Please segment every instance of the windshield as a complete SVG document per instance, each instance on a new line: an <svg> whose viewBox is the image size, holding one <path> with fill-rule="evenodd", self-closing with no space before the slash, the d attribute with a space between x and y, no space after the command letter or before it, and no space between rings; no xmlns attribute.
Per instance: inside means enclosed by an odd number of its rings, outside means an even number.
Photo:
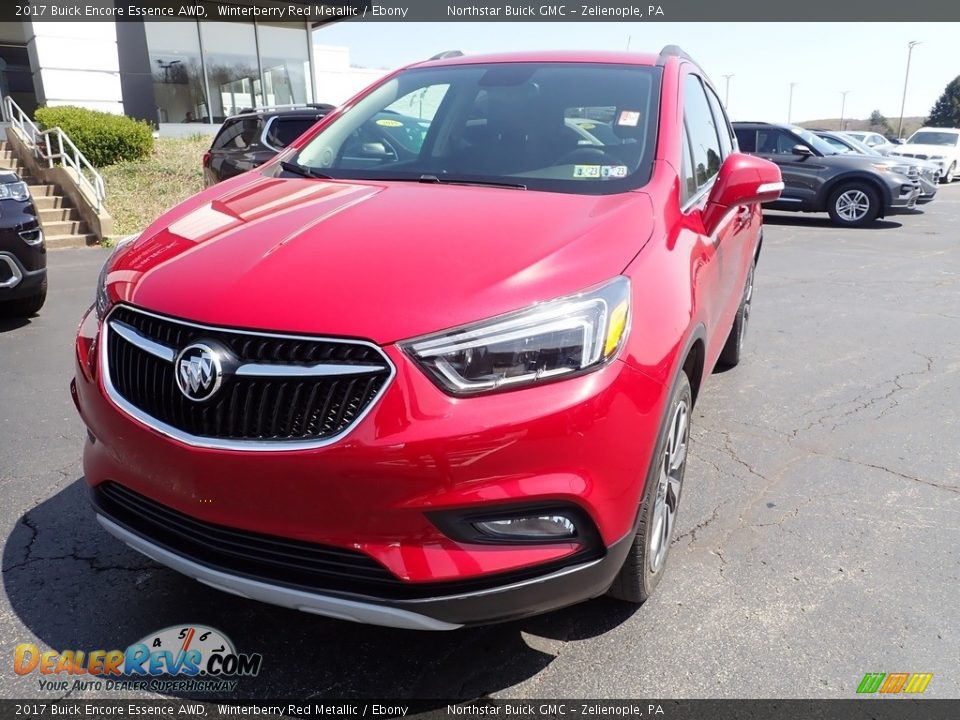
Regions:
<svg viewBox="0 0 960 720"><path fill-rule="evenodd" d="M841 153L824 140L813 133L801 127L794 126L790 129L811 147L823 155L835 155Z"/></svg>
<svg viewBox="0 0 960 720"><path fill-rule="evenodd" d="M859 141L863 141L866 137L866 133L846 131L845 134L849 137L855 140Z"/></svg>
<svg viewBox="0 0 960 720"><path fill-rule="evenodd" d="M960 133L952 132L918 131L907 142L907 144L918 144L948 146L956 146L958 143L958 137L960 137Z"/></svg>
<svg viewBox="0 0 960 720"><path fill-rule="evenodd" d="M407 70L380 85L328 125L289 160L327 177L351 179L410 180L518 185L537 190L594 194L622 192L646 184L651 173L656 131L660 70L652 67L579 63L509 63L448 66Z"/></svg>

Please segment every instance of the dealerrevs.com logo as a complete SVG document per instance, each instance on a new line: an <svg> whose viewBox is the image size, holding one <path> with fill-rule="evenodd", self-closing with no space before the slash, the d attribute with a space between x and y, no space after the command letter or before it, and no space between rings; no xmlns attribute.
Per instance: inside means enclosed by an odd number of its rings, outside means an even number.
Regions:
<svg viewBox="0 0 960 720"><path fill-rule="evenodd" d="M229 692L236 689L238 677L252 677L260 673L263 655L256 653L238 653L229 637L216 629L200 625L170 626L147 636L123 650L84 650L42 651L33 643L23 643L16 646L14 653L14 670L17 675L26 676L36 673L41 691L61 692L71 690L124 690L137 689L158 692L186 691L203 692Z"/></svg>

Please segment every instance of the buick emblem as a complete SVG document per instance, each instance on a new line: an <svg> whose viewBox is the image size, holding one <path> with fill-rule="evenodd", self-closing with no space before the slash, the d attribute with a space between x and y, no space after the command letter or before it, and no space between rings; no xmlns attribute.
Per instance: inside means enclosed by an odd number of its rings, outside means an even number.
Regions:
<svg viewBox="0 0 960 720"><path fill-rule="evenodd" d="M195 401L201 401L209 399L219 390L223 377L222 351L203 343L194 343L184 348L177 356L175 360L176 383L182 394L189 399Z"/></svg>

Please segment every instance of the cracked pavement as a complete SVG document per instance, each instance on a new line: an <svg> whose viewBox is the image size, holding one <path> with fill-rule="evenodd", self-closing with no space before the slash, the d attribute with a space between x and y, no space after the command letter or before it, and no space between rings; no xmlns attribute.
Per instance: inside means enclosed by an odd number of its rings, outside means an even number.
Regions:
<svg viewBox="0 0 960 720"><path fill-rule="evenodd" d="M960 318L960 184L953 185L920 213L893 217L865 230L837 230L821 216L769 214L744 362L737 369L709 377L694 413L690 462L668 571L654 598L637 611L604 599L521 622L444 634L415 633L353 625L262 605L215 591L152 563L99 530L87 505L80 464L83 430L69 398L73 333L106 253L96 249L51 253L51 296L38 319L0 324L0 484L2 494L3 592L0 596L0 697L49 697L33 677L14 676L9 662L15 643L31 641L55 650L120 648L163 626L200 622L222 629L242 651L264 653L263 672L239 685L239 697L533 697L851 697L864 672L933 672L926 696L960 697Z"/></svg>

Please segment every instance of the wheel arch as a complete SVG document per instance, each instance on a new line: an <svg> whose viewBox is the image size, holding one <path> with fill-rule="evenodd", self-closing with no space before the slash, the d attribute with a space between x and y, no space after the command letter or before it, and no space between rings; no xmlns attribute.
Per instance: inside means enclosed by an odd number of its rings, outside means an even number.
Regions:
<svg viewBox="0 0 960 720"><path fill-rule="evenodd" d="M829 198L836 188L846 183L861 182L868 185L878 192L881 202L878 217L883 217L892 203L892 194L890 188L880 180L868 173L860 172L847 172L832 178L823 185L817 204L824 209L828 208Z"/></svg>

